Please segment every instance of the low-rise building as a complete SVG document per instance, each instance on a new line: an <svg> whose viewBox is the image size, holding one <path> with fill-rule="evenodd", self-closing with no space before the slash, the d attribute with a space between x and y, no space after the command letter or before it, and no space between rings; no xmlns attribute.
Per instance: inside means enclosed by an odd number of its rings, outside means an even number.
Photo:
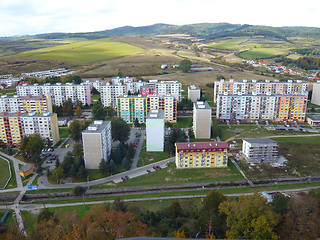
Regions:
<svg viewBox="0 0 320 240"><path fill-rule="evenodd" d="M311 126L320 126L320 114L315 114L317 115L307 115L306 118L307 123Z"/></svg>
<svg viewBox="0 0 320 240"><path fill-rule="evenodd" d="M200 99L201 95L201 90L198 86L192 85L191 84L188 88L188 99L192 101L192 102L196 102Z"/></svg>
<svg viewBox="0 0 320 240"><path fill-rule="evenodd" d="M84 157L85 167L88 169L98 169L101 161L109 161L111 154L112 143L111 126L111 121L106 121L98 120L100 121L95 121L91 124L82 133L82 138Z"/></svg>
<svg viewBox="0 0 320 240"><path fill-rule="evenodd" d="M227 167L228 163L228 155L229 147L226 142L186 142L182 143L175 143L176 155L176 166L178 169L183 168L208 168L223 167Z"/></svg>
<svg viewBox="0 0 320 240"><path fill-rule="evenodd" d="M265 138L259 138L255 139L243 139L242 153L250 163L255 163L253 164L260 163L270 163L274 162L278 160L278 143L275 141L271 139Z"/></svg>
<svg viewBox="0 0 320 240"><path fill-rule="evenodd" d="M164 115L164 111L162 110L150 110L147 117L146 122L146 146L147 152L163 152L164 150L164 132L165 126Z"/></svg>
<svg viewBox="0 0 320 240"><path fill-rule="evenodd" d="M35 166L32 164L28 163L24 165L20 168L20 174L22 177L26 177L34 173L35 171Z"/></svg>
<svg viewBox="0 0 320 240"><path fill-rule="evenodd" d="M206 102L199 101L195 103L194 102L193 111L193 131L196 139L209 139L211 138L211 134L212 114L212 110L208 103Z"/></svg>

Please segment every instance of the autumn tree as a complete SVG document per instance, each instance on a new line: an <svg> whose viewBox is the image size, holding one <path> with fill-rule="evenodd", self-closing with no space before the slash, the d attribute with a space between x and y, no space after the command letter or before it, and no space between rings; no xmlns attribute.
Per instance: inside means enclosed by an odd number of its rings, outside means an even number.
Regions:
<svg viewBox="0 0 320 240"><path fill-rule="evenodd" d="M226 222L228 229L226 232L226 238L237 239L241 238L248 239L278 239L279 237L275 232L275 226L279 223L280 217L278 214L272 211L272 206L267 204L267 200L257 193L253 194L255 195L239 196L239 200L232 200L224 201L219 205L219 209L220 213L226 214Z"/></svg>
<svg viewBox="0 0 320 240"><path fill-rule="evenodd" d="M189 59L184 59L180 61L179 65L179 69L181 69L181 71L185 73L190 71L192 63Z"/></svg>
<svg viewBox="0 0 320 240"><path fill-rule="evenodd" d="M79 142L80 141L82 136L81 134L82 128L81 123L77 120L73 120L68 129L70 134L70 138L77 142Z"/></svg>
<svg viewBox="0 0 320 240"><path fill-rule="evenodd" d="M130 131L130 127L126 122L119 118L115 118L117 119L112 119L111 124L111 128L113 141L117 141L118 140L123 143L127 141L129 137Z"/></svg>
<svg viewBox="0 0 320 240"><path fill-rule="evenodd" d="M75 111L75 114L77 118L80 118L82 114L82 110L80 106L78 106Z"/></svg>

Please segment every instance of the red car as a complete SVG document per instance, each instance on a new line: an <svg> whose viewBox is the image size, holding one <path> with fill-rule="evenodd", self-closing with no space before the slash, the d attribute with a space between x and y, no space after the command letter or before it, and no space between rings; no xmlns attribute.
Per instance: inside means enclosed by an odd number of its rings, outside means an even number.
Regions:
<svg viewBox="0 0 320 240"><path fill-rule="evenodd" d="M124 181L127 179L125 177L121 177L121 180Z"/></svg>

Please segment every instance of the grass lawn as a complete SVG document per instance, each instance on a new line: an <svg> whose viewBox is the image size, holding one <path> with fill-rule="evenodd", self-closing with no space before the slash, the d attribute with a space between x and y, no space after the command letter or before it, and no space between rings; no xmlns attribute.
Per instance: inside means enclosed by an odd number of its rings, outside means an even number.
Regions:
<svg viewBox="0 0 320 240"><path fill-rule="evenodd" d="M89 180L90 181L96 180L102 178L109 176L107 175L102 174L100 170L92 169L88 169L87 172L88 172Z"/></svg>
<svg viewBox="0 0 320 240"><path fill-rule="evenodd" d="M306 144L320 144L320 137L318 136L313 136L315 137L309 136L305 136L307 137L299 137L277 138L273 138L273 140L274 140L281 143L289 143Z"/></svg>
<svg viewBox="0 0 320 240"><path fill-rule="evenodd" d="M25 229L27 233L31 233L34 229L35 226L37 222L37 215L30 213L32 212L26 211L21 211L21 215L23 219L23 224L24 222Z"/></svg>
<svg viewBox="0 0 320 240"><path fill-rule="evenodd" d="M175 123L174 122L173 127L178 128L187 128L192 127L193 123L193 118L191 117L178 117L177 119L177 123Z"/></svg>
<svg viewBox="0 0 320 240"><path fill-rule="evenodd" d="M13 211L9 210L9 212L7 216L5 221L4 222L7 226L12 227L13 223L13 217L12 219L13 215ZM5 209L0 209L0 219L2 218L6 211Z"/></svg>
<svg viewBox="0 0 320 240"><path fill-rule="evenodd" d="M0 159L0 188L3 188L8 180L8 179L10 176L10 174L8 162L1 158Z"/></svg>
<svg viewBox="0 0 320 240"><path fill-rule="evenodd" d="M270 48L256 47L258 48L253 48L250 50L240 53L240 57L247 59L266 58L281 54L287 51L287 49L277 48Z"/></svg>
<svg viewBox="0 0 320 240"><path fill-rule="evenodd" d="M69 134L68 128L63 128L59 127L59 135L61 139L66 138L70 135Z"/></svg>
<svg viewBox="0 0 320 240"><path fill-rule="evenodd" d="M172 157L172 156L170 153L166 152L147 152L146 149L146 143L144 142L141 150L137 166L139 167L153 163Z"/></svg>
<svg viewBox="0 0 320 240"><path fill-rule="evenodd" d="M129 55L135 55L145 52L140 48L126 43L113 41L110 39L99 39L97 40L91 40L80 42L63 45L52 47L39 49L25 52L8 57L11 58L26 58L48 60L54 60L68 62L82 64L87 64L92 62L110 59L124 56Z"/></svg>
<svg viewBox="0 0 320 240"><path fill-rule="evenodd" d="M100 94L97 94L93 95L92 93L91 98L91 100L98 100L100 98Z"/></svg>
<svg viewBox="0 0 320 240"><path fill-rule="evenodd" d="M247 37L234 37L229 39L220 41L219 42L208 45L208 47L210 47L218 49L235 50L239 50L240 48L239 44L247 40Z"/></svg>

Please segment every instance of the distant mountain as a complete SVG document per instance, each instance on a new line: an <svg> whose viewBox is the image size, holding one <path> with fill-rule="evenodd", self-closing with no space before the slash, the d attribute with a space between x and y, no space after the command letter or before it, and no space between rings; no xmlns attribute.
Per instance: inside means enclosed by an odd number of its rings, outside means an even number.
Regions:
<svg viewBox="0 0 320 240"><path fill-rule="evenodd" d="M127 26L116 28L109 30L93 32L73 33L55 33L41 34L27 37L32 38L57 39L70 38L81 38L94 39L105 38L114 36L137 35L148 36L162 34L185 34L206 39L214 39L226 37L253 36L265 36L288 41L288 37L320 37L320 28L304 27L276 27L241 24L217 23L202 23L200 24L192 24L177 26L179 25L161 24L157 24L146 26L137 27ZM26 36L22 37L26 38Z"/></svg>

